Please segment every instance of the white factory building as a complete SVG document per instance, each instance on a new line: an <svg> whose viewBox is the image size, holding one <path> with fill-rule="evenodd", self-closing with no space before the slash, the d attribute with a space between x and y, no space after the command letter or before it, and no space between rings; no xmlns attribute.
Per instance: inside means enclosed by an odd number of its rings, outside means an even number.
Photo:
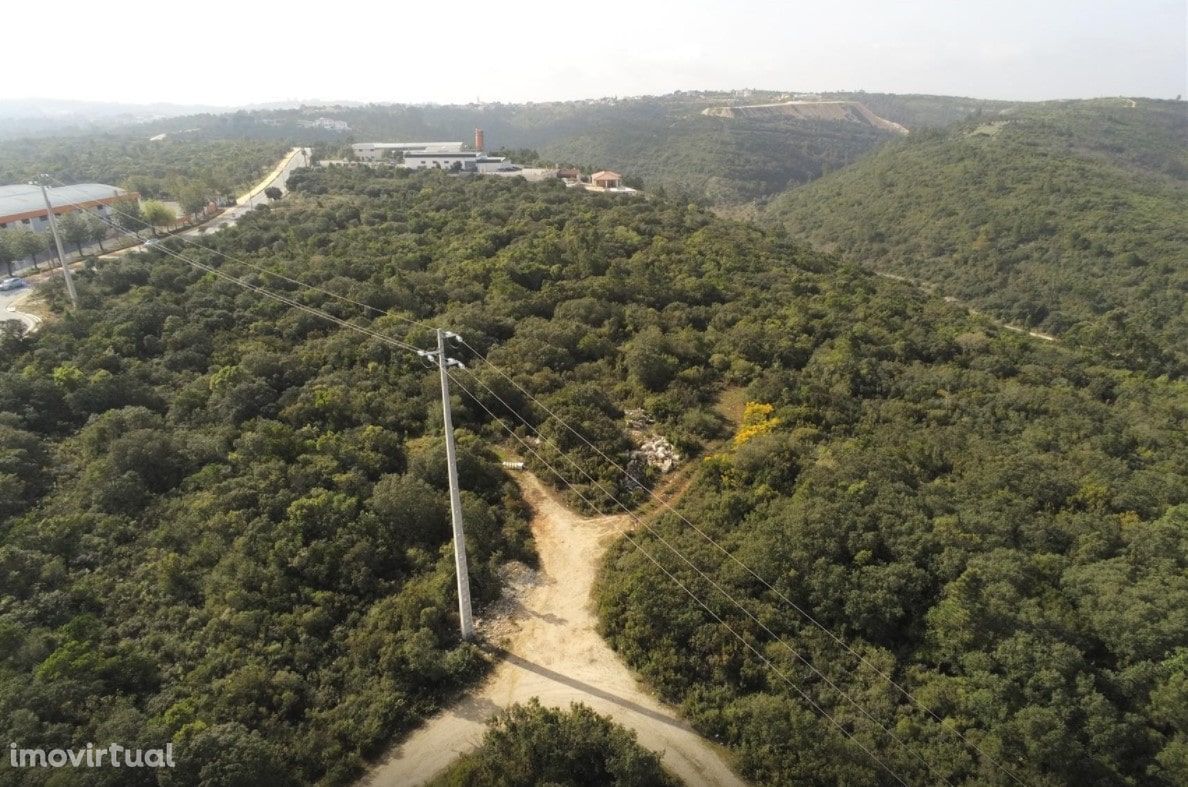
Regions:
<svg viewBox="0 0 1188 787"><path fill-rule="evenodd" d="M491 173L513 165L504 157L491 157L480 151L426 152L405 152L402 166L411 169L459 169L464 172Z"/></svg>
<svg viewBox="0 0 1188 787"><path fill-rule="evenodd" d="M372 161L381 160L388 153L395 153L406 154L413 152L457 152L463 150L463 142L440 141L438 142L380 142L358 143L352 145L352 150L356 159L363 161Z"/></svg>
<svg viewBox="0 0 1188 787"><path fill-rule="evenodd" d="M361 161L374 161L384 159L387 154L394 153L402 159L401 166L410 169L434 169L451 170L483 174L507 171L514 166L504 157L488 156L485 151L485 139L483 130L475 128L474 141L472 149L464 149L463 142L384 142L360 143L352 145L355 158Z"/></svg>

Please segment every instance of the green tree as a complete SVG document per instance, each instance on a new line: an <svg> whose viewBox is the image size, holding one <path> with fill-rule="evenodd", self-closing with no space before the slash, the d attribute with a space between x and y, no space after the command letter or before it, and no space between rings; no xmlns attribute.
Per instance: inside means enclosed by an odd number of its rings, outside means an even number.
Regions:
<svg viewBox="0 0 1188 787"><path fill-rule="evenodd" d="M410 476L387 475L379 480L368 503L369 508L379 516L385 528L390 531L394 539L409 545L420 544L439 544L447 538L450 532L449 513L441 494L421 480Z"/></svg>
<svg viewBox="0 0 1188 787"><path fill-rule="evenodd" d="M91 233L85 217L82 213L74 211L58 218L57 223L58 229L64 242L75 246L81 256L83 244L90 239Z"/></svg>
<svg viewBox="0 0 1188 787"><path fill-rule="evenodd" d="M128 200L117 204L112 208L111 217L112 222L122 231L134 233L137 237L148 226L140 204L136 201Z"/></svg>
<svg viewBox="0 0 1188 787"><path fill-rule="evenodd" d="M185 215L191 217L198 215L204 210L209 201L207 194L199 185L191 183L182 189L179 194L179 203Z"/></svg>
<svg viewBox="0 0 1188 787"><path fill-rule="evenodd" d="M436 787L483 785L487 787L529 787L542 784L599 787L669 787L680 783L663 769L658 755L641 747L635 734L581 704L572 704L568 711L544 707L535 697L526 705L514 705L491 720L479 749L461 760L433 782Z"/></svg>
<svg viewBox="0 0 1188 787"><path fill-rule="evenodd" d="M645 389L651 391L661 390L667 386L678 366L678 360L667 351L664 334L657 328L651 325L637 334L625 348L625 360L630 374Z"/></svg>
<svg viewBox="0 0 1188 787"><path fill-rule="evenodd" d="M11 230L10 243L16 259L30 259L35 270L39 270L36 259L36 255L46 250L49 242L47 236L36 232L26 227L18 227Z"/></svg>
<svg viewBox="0 0 1188 787"><path fill-rule="evenodd" d="M111 229L107 221L95 215L88 215L86 220L87 224L88 240L98 244L101 252L104 252L103 241L107 236Z"/></svg>
<svg viewBox="0 0 1188 787"><path fill-rule="evenodd" d="M12 234L12 230L0 230L0 264L4 265L8 275L12 275L13 271L12 265L18 257L19 250Z"/></svg>
<svg viewBox="0 0 1188 787"><path fill-rule="evenodd" d="M145 222L154 229L154 234L159 234L159 228L169 225L176 221L176 217L172 209L160 202L155 200L150 200L142 204L141 209Z"/></svg>

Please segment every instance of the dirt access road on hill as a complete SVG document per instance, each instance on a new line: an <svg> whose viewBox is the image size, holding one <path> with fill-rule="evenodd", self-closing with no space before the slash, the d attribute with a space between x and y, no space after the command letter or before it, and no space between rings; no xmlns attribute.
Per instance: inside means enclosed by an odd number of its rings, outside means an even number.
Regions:
<svg viewBox="0 0 1188 787"><path fill-rule="evenodd" d="M632 673L596 632L590 596L597 570L609 544L629 520L624 516L588 518L575 514L555 499L533 475L521 474L518 479L525 496L534 509L532 529L541 563L540 571L520 570L506 590L508 610L496 620L479 622L493 640L505 637L503 657L485 683L451 708L435 716L394 749L383 763L375 767L362 783L376 787L422 784L448 766L456 757L475 748L481 740L486 720L504 707L538 697L543 705L562 707L579 701L635 731L642 746L661 753L665 767L691 785L744 785L726 765L718 749L697 734L669 708L642 689Z"/></svg>
<svg viewBox="0 0 1188 787"><path fill-rule="evenodd" d="M965 308L970 315L987 318L1000 327L1011 331L1049 342L1058 342L1058 337L1028 328L1010 324L992 315L982 312L953 296L942 296L945 301ZM916 280L901 275L880 271L870 268L871 272L880 277L908 284L931 295L937 294L937 287L929 283Z"/></svg>

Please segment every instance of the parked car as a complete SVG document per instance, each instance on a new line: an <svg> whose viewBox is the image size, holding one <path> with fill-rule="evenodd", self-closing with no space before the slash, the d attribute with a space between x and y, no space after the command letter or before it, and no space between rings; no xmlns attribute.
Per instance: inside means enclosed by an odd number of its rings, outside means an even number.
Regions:
<svg viewBox="0 0 1188 787"><path fill-rule="evenodd" d="M12 277L11 276L0 280L0 291L12 291L26 286L26 282L22 279L18 277Z"/></svg>

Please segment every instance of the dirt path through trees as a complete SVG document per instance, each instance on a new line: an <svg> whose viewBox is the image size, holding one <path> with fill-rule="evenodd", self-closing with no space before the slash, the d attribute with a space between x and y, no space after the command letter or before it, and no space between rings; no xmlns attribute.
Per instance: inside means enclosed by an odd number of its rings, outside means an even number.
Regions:
<svg viewBox="0 0 1188 787"><path fill-rule="evenodd" d="M366 785L411 785L423 783L480 742L486 720L502 708L537 696L544 705L567 707L572 701L583 703L636 732L641 745L662 754L665 767L691 785L743 785L726 765L718 749L694 732L676 713L643 690L632 673L596 632L590 594L602 556L611 541L628 520L627 516L588 518L577 515L556 500L535 477L525 473L518 478L524 495L534 508L532 528L541 562L540 572L522 572L507 593L511 613L498 622L500 635L506 635L503 657L487 681L457 704L429 720L399 745L363 780Z"/></svg>

